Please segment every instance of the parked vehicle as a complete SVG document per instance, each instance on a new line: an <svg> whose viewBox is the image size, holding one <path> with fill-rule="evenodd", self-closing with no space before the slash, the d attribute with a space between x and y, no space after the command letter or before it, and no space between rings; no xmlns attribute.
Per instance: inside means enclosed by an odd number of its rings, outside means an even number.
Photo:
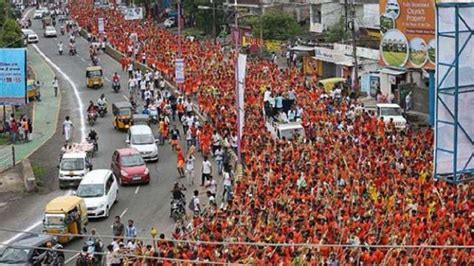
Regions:
<svg viewBox="0 0 474 266"><path fill-rule="evenodd" d="M111 170L106 169L92 170L84 176L77 190L76 195L81 198L84 199L87 210L88 217L90 218L109 217L111 207L118 201L119 191L118 185L115 177Z"/></svg>
<svg viewBox="0 0 474 266"><path fill-rule="evenodd" d="M2 253L0 257L0 265L31 266L39 266L44 265L43 262L45 258L48 254L44 248L47 248L47 243L53 244L52 249L55 251L51 253L54 257L50 258L51 265L64 265L65 257L62 245L56 242L52 235L30 234L10 244L13 246L20 246L18 247L7 247ZM28 249L20 248L25 246L32 247Z"/></svg>
<svg viewBox="0 0 474 266"><path fill-rule="evenodd" d="M61 234L58 238L59 242L63 244L68 242L77 237L78 234L81 234L86 231L85 228L88 223L87 211L84 199L74 196L61 196L52 200L46 205L43 222L43 230L49 234Z"/></svg>
<svg viewBox="0 0 474 266"><path fill-rule="evenodd" d="M395 125L396 129L404 129L406 128L407 120L403 116L401 107L397 104L381 103L376 104L376 106L366 106L364 109L367 111L374 111L378 119L382 118L385 123L389 123L392 120Z"/></svg>
<svg viewBox="0 0 474 266"><path fill-rule="evenodd" d="M150 172L143 159L139 151L133 148L125 148L121 149L117 149L112 156L111 168L113 172L117 178L120 185L132 184L141 183L148 184L150 181Z"/></svg>
<svg viewBox="0 0 474 266"><path fill-rule="evenodd" d="M145 125L136 125L129 128L128 132L126 142L129 146L129 147L134 148L139 151L145 161L158 161L158 148L156 142L160 141L154 137L152 131L150 127Z"/></svg>
<svg viewBox="0 0 474 266"><path fill-rule="evenodd" d="M176 18L174 17L171 17L167 18L164 22L165 29L166 28L170 28L175 26L176 24Z"/></svg>

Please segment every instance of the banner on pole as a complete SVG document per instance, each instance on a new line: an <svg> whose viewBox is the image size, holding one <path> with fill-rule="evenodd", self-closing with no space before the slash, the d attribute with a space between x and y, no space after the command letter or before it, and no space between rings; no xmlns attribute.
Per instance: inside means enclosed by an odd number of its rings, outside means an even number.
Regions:
<svg viewBox="0 0 474 266"><path fill-rule="evenodd" d="M247 56L243 54L239 54L237 67L238 77L238 111L239 129L240 137L242 137L245 116L244 103L245 86L246 66L246 60Z"/></svg>
<svg viewBox="0 0 474 266"><path fill-rule="evenodd" d="M98 17L98 32L101 34L105 32L105 25L104 18L100 17L99 19Z"/></svg>
<svg viewBox="0 0 474 266"><path fill-rule="evenodd" d="M176 59L175 64L175 80L177 84L181 84L184 83L185 78L184 75L184 59Z"/></svg>

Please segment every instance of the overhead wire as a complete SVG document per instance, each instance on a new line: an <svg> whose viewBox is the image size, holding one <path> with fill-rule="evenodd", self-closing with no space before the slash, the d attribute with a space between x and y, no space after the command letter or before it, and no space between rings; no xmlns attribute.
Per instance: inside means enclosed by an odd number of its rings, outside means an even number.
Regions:
<svg viewBox="0 0 474 266"><path fill-rule="evenodd" d="M321 248L325 247L332 248L376 248L389 249L393 248L416 249L422 248L433 249L474 249L474 245L465 245L467 246L459 245L405 245L397 244L383 245L361 244L337 244L303 243L277 243L259 242L237 241L210 241L196 240L164 239L145 237L133 237L134 240L148 241L167 242L182 244L207 245L223 246L230 245L255 246L264 247L294 247L317 248ZM132 238L119 237L111 235L70 234L52 234L44 232L40 233L29 231L19 230L4 228L0 228L0 231L7 232L28 234L35 235L49 235L58 237L62 236L75 237L92 237L106 239L115 239L119 238L126 239L130 239Z"/></svg>

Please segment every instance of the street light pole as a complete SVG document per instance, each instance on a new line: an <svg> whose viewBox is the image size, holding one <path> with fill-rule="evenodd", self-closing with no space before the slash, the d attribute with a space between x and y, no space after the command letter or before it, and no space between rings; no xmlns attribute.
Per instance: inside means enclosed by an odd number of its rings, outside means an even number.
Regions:
<svg viewBox="0 0 474 266"><path fill-rule="evenodd" d="M215 41L216 38L216 6L215 1L217 0L211 0L211 2L213 5L213 37Z"/></svg>
<svg viewBox="0 0 474 266"><path fill-rule="evenodd" d="M237 0L234 0L235 16L235 28L236 32L235 45L236 54L235 61L235 93L236 101L237 129L237 153L238 161L239 165L242 161L241 154L241 128L240 126L243 121L240 121L240 111L239 82L239 71L238 62L240 47L239 40L240 42L240 33L238 23Z"/></svg>
<svg viewBox="0 0 474 266"><path fill-rule="evenodd" d="M180 59L182 55L181 38L181 0L177 0L177 7L178 9L177 13L178 19L177 17L178 29L178 56Z"/></svg>

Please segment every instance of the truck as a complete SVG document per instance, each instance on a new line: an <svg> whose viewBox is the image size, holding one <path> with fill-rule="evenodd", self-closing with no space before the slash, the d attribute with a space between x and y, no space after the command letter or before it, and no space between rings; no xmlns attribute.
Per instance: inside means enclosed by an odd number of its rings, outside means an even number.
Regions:
<svg viewBox="0 0 474 266"><path fill-rule="evenodd" d="M398 104L386 103L379 103L374 106L370 106L366 107L365 108L366 111L371 111L375 112L377 118L383 118L384 123L389 123L391 119L395 125L396 129L405 129L406 127L407 122L403 115L402 109L401 108Z"/></svg>
<svg viewBox="0 0 474 266"><path fill-rule="evenodd" d="M68 149L62 155L58 167L59 171L58 176L60 189L64 189L68 187L77 187L87 173L92 170L91 154L89 151L91 147L83 144L75 145L73 144L72 148Z"/></svg>
<svg viewBox="0 0 474 266"><path fill-rule="evenodd" d="M277 121L273 121L267 120L266 122L266 126L267 130L271 133L272 137L276 139L283 139L281 138L289 139L293 139L296 135L305 137L305 132L304 128L301 124L301 122L290 122L286 123Z"/></svg>

